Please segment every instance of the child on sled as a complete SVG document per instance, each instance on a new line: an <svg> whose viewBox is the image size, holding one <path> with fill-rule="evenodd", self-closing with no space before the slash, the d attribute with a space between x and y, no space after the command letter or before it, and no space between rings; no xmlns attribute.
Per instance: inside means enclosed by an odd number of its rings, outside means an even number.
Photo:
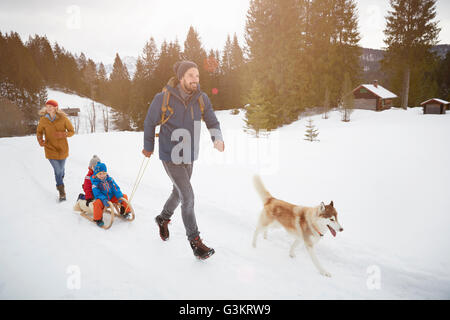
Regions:
<svg viewBox="0 0 450 320"><path fill-rule="evenodd" d="M95 199L93 203L94 220L100 228L104 225L103 219L103 211L105 207L109 207L109 201L120 204L120 213L123 217L127 218L131 212L131 208L127 206L127 204L120 199L123 198L128 200L127 195L122 193L119 187L116 183L113 178L108 175L106 165L99 161L94 168L94 171L91 177L93 195Z"/></svg>
<svg viewBox="0 0 450 320"><path fill-rule="evenodd" d="M90 203L94 200L94 197L92 191L92 183L90 178L94 173L94 169L97 164L97 163L101 161L99 157L95 154L89 162L88 167L88 173L86 174L84 182L82 186L84 193L80 193L78 197L76 206L82 211L86 212L91 211L93 210L92 206L90 211L89 207Z"/></svg>

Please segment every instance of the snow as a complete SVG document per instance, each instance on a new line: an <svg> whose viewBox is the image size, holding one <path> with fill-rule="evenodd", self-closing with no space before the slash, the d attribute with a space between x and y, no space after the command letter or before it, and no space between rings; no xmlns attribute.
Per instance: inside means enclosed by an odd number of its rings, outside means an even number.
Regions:
<svg viewBox="0 0 450 320"><path fill-rule="evenodd" d="M372 84L364 84L361 86L372 92L378 96L383 99L392 99L397 98L397 95L396 95L383 87L379 85L376 86Z"/></svg>
<svg viewBox="0 0 450 320"><path fill-rule="evenodd" d="M257 139L243 132L243 115L232 115L227 111L216 112L222 127L226 146L224 154L215 150L203 123L199 160L195 163L192 181L196 197L196 215L202 239L216 250L216 254L204 262L195 259L189 246L178 207L170 225L170 239L166 242L161 241L154 218L160 211L171 190L171 184L158 158L153 156L132 202L137 218L130 223L117 219L109 230L99 228L71 209L79 193L90 158L96 153L107 165L109 173L125 193L130 195L142 161L143 132L113 132L76 135L69 140L70 155L66 163L65 181L68 201L59 204L52 170L34 136L0 139L2 205L0 231L0 299L297 299L450 299L450 242L449 227L450 151L448 144L450 115L423 115L420 108L406 110L394 109L379 112L355 110L349 123L340 122L340 114L334 110L326 120L319 115L311 117L319 133L320 142L305 142L306 119L301 119L272 133L268 137ZM250 245L262 203L252 186L252 174L259 172L267 188L276 197L293 203L312 206L333 200L344 230L334 238L328 232L316 247L317 257L333 277L322 277L315 268L303 245L298 246L296 258L288 257L293 238L280 228L270 230L267 241L259 237L257 249ZM60 95L58 102L62 103L66 96Z"/></svg>

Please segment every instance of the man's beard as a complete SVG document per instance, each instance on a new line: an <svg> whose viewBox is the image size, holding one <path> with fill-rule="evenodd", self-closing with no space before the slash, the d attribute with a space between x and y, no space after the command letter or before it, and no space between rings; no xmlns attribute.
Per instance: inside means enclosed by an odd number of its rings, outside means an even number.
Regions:
<svg viewBox="0 0 450 320"><path fill-rule="evenodd" d="M183 84L184 88L187 92L191 94L196 91L198 87L198 83L194 82L189 83L185 80L184 79Z"/></svg>

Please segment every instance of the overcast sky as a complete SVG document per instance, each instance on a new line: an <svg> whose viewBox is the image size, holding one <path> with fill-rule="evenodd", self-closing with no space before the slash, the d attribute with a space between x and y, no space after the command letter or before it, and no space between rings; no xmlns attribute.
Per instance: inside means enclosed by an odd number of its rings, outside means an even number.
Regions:
<svg viewBox="0 0 450 320"><path fill-rule="evenodd" d="M147 40L153 35L159 48L164 39L171 41L177 39L182 47L191 24L199 34L205 49L223 49L227 35L236 33L241 45L243 45L247 10L249 6L249 0L135 0L120 1L92 0L87 1L43 0L0 0L0 31L4 33L12 31L17 31L25 42L31 34L46 35L52 44L56 41L70 52L77 54L84 52L86 56L97 62L112 63L117 51L121 57L140 55ZM385 17L389 8L389 0L357 0L359 16L360 46L377 49L383 47L383 30L385 26ZM441 31L439 39L441 44L450 44L450 0L437 0L437 18L440 22Z"/></svg>

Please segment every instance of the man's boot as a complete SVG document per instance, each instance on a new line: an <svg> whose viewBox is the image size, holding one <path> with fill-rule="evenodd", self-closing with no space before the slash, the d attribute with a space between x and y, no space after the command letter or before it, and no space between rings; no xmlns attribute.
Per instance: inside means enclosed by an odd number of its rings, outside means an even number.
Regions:
<svg viewBox="0 0 450 320"><path fill-rule="evenodd" d="M64 187L64 184L56 186L58 191L59 191L59 201L65 201L66 199L66 195Z"/></svg>
<svg viewBox="0 0 450 320"><path fill-rule="evenodd" d="M160 236L163 241L165 241L169 238L169 234L168 225L171 220L169 219L164 219L158 215L157 217L156 215L155 221L157 224L159 228L159 230Z"/></svg>
<svg viewBox="0 0 450 320"><path fill-rule="evenodd" d="M207 247L198 236L196 238L190 241L190 244L194 254L196 257L203 260L208 258L215 253L215 249Z"/></svg>

